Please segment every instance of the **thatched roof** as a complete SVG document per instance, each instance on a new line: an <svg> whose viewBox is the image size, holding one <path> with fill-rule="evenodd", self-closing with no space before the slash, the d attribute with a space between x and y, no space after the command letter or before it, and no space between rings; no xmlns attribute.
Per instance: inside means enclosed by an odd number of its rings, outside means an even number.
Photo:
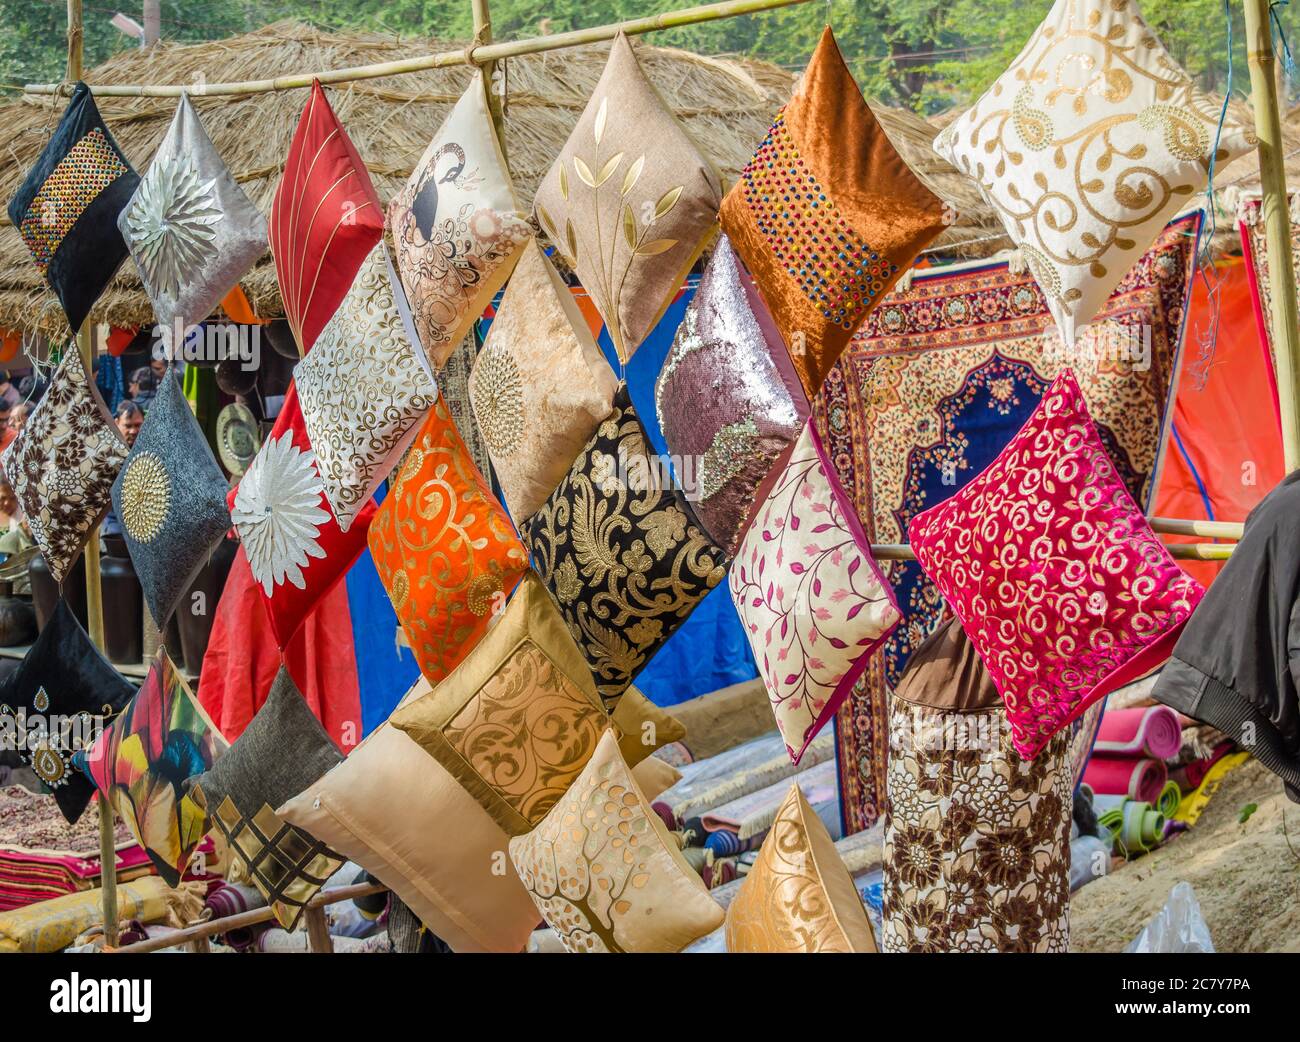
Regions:
<svg viewBox="0 0 1300 1042"><path fill-rule="evenodd" d="M91 86L116 83L192 84L207 80L233 81L394 60L459 45L362 33L327 33L293 22L280 22L250 34L202 44L165 44L122 53L86 74ZM763 136L776 109L790 96L793 74L759 61L707 57L637 42L638 53L651 80L730 184ZM371 172L381 199L387 200L406 177L473 73L464 66L327 87L330 99ZM525 206L580 115L606 62L607 43L509 59L507 73L506 150L521 200ZM214 143L251 198L267 213L306 94L301 89L252 95L192 98ZM932 151L935 128L908 111L874 108L899 151L939 194L964 214L944 238L951 243L984 236L997 226L971 184ZM0 232L0 325L63 334L67 326L14 228L5 221ZM0 162L0 199L10 199L44 144L65 103L60 98L25 96L0 108L0 134L8 147ZM100 111L134 166L144 170L173 117L175 98L99 98ZM153 318L132 263L126 263L92 312L92 319L122 325L146 324ZM282 313L269 253L241 282L259 315L271 317Z"/></svg>

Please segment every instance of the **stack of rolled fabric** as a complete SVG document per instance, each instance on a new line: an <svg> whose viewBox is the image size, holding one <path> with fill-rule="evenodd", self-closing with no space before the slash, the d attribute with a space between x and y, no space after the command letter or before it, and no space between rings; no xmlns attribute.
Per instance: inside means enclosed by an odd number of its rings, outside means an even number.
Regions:
<svg viewBox="0 0 1300 1042"><path fill-rule="evenodd" d="M1098 796L1120 796L1156 808L1167 795L1168 770L1165 761L1177 755L1181 746L1181 722L1178 714L1167 706L1153 705L1105 712L1091 758L1083 778Z"/></svg>

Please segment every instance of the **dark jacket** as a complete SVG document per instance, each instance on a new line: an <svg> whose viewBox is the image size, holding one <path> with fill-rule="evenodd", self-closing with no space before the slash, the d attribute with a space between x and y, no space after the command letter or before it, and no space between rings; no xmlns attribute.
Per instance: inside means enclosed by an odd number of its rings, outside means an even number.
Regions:
<svg viewBox="0 0 1300 1042"><path fill-rule="evenodd" d="M1299 470L1282 481L1248 516L1243 538L1190 619L1154 689L1154 698L1187 715L1217 727L1283 779L1289 799L1300 803L1300 575L1300 474Z"/></svg>

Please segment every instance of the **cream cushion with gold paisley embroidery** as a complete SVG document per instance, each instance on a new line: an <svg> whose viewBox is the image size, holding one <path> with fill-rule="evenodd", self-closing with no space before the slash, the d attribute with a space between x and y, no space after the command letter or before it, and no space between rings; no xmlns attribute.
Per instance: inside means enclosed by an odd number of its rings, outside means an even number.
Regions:
<svg viewBox="0 0 1300 1042"><path fill-rule="evenodd" d="M363 262L349 291L305 358L293 370L300 404L326 495L341 529L346 532L360 510L396 464L438 393L422 351L408 339L402 314L406 300L395 279L385 244L381 239Z"/></svg>
<svg viewBox="0 0 1300 1042"><path fill-rule="evenodd" d="M1170 219L1205 187L1214 147L1221 102L1202 93L1156 37L1131 0L1058 0L1017 58L982 98L938 137L935 150L975 180L1020 250L1048 302L1066 344L1071 344ZM1254 146L1253 133L1228 118L1221 133L1217 162L1220 166Z"/></svg>
<svg viewBox="0 0 1300 1042"><path fill-rule="evenodd" d="M716 218L722 195L719 176L646 77L625 34L614 39L609 60L584 111L562 151L537 190L534 209L540 225L577 274L603 318L619 358L626 362L658 322L692 265L717 228Z"/></svg>
<svg viewBox="0 0 1300 1042"><path fill-rule="evenodd" d="M536 829L509 842L510 855L520 879L548 923L570 952L676 952L721 925L724 915L640 791L619 751L613 729L606 731L582 773Z"/></svg>
<svg viewBox="0 0 1300 1042"><path fill-rule="evenodd" d="M773 823L754 864L726 912L726 940L728 952L825 953L872 952L878 951L871 926L853 881L823 823L805 799L797 784L793 784Z"/></svg>
<svg viewBox="0 0 1300 1042"><path fill-rule="evenodd" d="M609 413L618 381L595 341L570 292L534 240L527 245L507 287L470 378L470 396L476 418L491 457L493 469L512 517L521 522L540 509L602 419Z"/></svg>

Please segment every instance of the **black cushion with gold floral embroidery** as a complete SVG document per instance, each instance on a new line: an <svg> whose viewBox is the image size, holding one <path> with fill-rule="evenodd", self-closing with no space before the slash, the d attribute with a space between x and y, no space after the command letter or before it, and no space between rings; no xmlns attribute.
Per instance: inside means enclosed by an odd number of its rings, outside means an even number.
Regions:
<svg viewBox="0 0 1300 1042"><path fill-rule="evenodd" d="M89 311L129 252L115 222L140 182L100 116L88 86L79 82L53 135L7 208L9 217L31 252L32 258L58 296L73 332L79 330Z"/></svg>
<svg viewBox="0 0 1300 1042"><path fill-rule="evenodd" d="M728 562L723 550L695 523L682 493L670 484L666 464L654 456L625 384L618 388L610 415L602 422L543 507L525 523L525 538L537 569L557 603L574 638L586 658L606 708L612 710L635 676L725 575Z"/></svg>
<svg viewBox="0 0 1300 1042"><path fill-rule="evenodd" d="M190 792L228 842L234 855L244 864L254 885L267 899L278 921L287 929L293 929L309 901L343 862L342 858L301 829L275 814L275 809L311 785L344 759L298 690L286 668L281 668L262 707L236 742L206 772L189 780Z"/></svg>
<svg viewBox="0 0 1300 1042"><path fill-rule="evenodd" d="M72 769L72 757L78 748L91 746L103 726L111 722L132 699L137 687L123 678L96 648L64 600L60 599L47 623L17 669L0 690L0 748L6 756L13 753L39 777L70 824L78 821L94 792L94 786L84 774Z"/></svg>

